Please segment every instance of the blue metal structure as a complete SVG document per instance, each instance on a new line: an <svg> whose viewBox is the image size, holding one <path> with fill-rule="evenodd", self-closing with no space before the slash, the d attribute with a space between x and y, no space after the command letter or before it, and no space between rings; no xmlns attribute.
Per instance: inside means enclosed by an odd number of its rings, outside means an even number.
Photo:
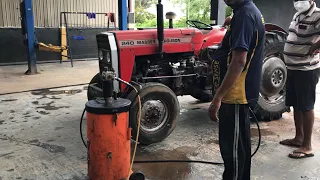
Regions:
<svg viewBox="0 0 320 180"><path fill-rule="evenodd" d="M118 0L118 5L119 9L118 12L119 14L118 13L119 19L119 30L128 30L128 0Z"/></svg>
<svg viewBox="0 0 320 180"><path fill-rule="evenodd" d="M32 4L32 0L23 0L21 3L20 9L21 13L21 17L22 31L26 38L25 42L27 46L28 58L28 69L25 74L37 74L37 67L36 46L36 42L34 24L34 18ZM128 0L118 0L119 14L119 29L122 30L128 30Z"/></svg>
<svg viewBox="0 0 320 180"><path fill-rule="evenodd" d="M32 0L25 0L22 2L25 10L21 11L25 14L21 14L23 18L22 19L22 25L23 23L25 30L24 28L27 43L28 55L28 69L26 73L27 74L31 75L32 74L37 74L36 57L35 38L34 23L34 19L32 5Z"/></svg>

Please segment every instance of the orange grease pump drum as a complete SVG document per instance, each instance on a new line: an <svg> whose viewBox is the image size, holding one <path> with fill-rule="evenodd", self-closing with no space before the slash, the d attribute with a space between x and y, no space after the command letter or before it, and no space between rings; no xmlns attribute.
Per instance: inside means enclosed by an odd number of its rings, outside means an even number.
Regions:
<svg viewBox="0 0 320 180"><path fill-rule="evenodd" d="M90 180L125 180L128 176L130 165L130 150L131 130L129 127L129 111L131 103L130 100L119 98L115 100L113 98L111 103L106 104L104 100L91 100L86 103L87 128L88 148L88 176Z"/></svg>

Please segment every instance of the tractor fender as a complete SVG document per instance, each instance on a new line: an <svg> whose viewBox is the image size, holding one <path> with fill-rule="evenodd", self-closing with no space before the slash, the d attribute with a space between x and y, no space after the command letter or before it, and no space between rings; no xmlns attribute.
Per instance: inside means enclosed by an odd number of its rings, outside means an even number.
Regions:
<svg viewBox="0 0 320 180"><path fill-rule="evenodd" d="M279 31L285 33L287 36L288 34L288 32L281 27L277 25L270 23L266 23L265 26L265 30L268 31Z"/></svg>

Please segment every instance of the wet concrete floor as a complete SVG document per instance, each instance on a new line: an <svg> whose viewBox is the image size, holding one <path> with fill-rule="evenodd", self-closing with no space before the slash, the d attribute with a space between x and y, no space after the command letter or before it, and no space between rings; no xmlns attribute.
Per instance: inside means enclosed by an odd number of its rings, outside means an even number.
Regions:
<svg viewBox="0 0 320 180"><path fill-rule="evenodd" d="M17 94L13 95L0 96L0 179L86 179L87 166L86 161L86 150L81 141L79 131L79 120L86 101L86 87L80 86L78 87L66 88ZM179 97L181 108L181 117L174 132L163 142L147 146L139 146L136 160L200 160L222 162L220 155L218 143L218 124L210 121L207 115L208 104L202 104L189 96ZM316 157L302 160L291 160L286 156L295 149L279 145L279 140L293 136L294 130L291 113L284 114L283 120L268 122L261 122L262 142L261 149L253 159L252 166L252 179L263 179L267 180L280 179L296 180L301 179L320 179L320 140L320 106L317 105L315 126L313 140ZM143 172L149 180L187 180L220 179L223 171L223 166L215 166L203 164L183 163L159 163L155 164L134 164L134 170ZM258 138L258 132L256 126L252 123L252 145L253 151L256 146Z"/></svg>
<svg viewBox="0 0 320 180"><path fill-rule="evenodd" d="M86 86L81 86L30 92L0 96L0 180L12 180L16 179L31 180L79 180L86 179L87 169L86 150L81 140L79 132L79 122L86 100ZM181 108L181 117L174 132L163 142L147 146L139 146L136 160L161 160L165 159L198 160L222 162L218 142L218 124L210 121L207 115L208 104L202 104L189 96L179 97ZM286 113L281 120L269 122L261 122L262 142L261 147L252 162L252 180L311 180L320 179L320 100L316 106L316 118L313 139L313 146L316 157L300 160L293 160L286 156L295 149L280 145L279 141L285 138L291 138L294 134L294 130L292 113ZM203 164L183 163L158 163L156 164L134 164L134 170L143 172L149 180L220 180L223 170L223 166L215 166ZM256 147L258 139L257 127L252 123L252 150Z"/></svg>

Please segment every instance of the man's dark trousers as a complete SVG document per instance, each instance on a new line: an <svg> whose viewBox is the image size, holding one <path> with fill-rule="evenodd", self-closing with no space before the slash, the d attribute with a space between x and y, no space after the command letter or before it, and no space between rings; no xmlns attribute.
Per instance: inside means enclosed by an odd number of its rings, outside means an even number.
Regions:
<svg viewBox="0 0 320 180"><path fill-rule="evenodd" d="M225 170L223 174L223 180L250 180L251 158L251 146L250 123L250 114L249 105L229 104L222 104L219 113L219 142L221 154L225 165Z"/></svg>

